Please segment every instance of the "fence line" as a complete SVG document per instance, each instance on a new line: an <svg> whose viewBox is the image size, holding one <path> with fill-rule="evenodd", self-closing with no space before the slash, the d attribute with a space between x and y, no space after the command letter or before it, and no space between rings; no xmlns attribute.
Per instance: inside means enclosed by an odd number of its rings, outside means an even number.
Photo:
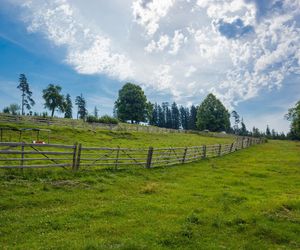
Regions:
<svg viewBox="0 0 300 250"><path fill-rule="evenodd" d="M75 143L74 145L48 144L19 143L13 142L0 142L0 168L48 168L57 167L70 168L75 172L81 167L86 167L105 166L115 168L122 166L139 166L147 168L162 166L166 166L194 162L203 159L215 157L220 157L250 146L267 142L264 138L257 138L246 137L240 138L230 144L202 145L201 146L183 147L156 148L152 147L146 148L124 148L118 147L114 148L104 147L84 147L80 144Z"/></svg>
<svg viewBox="0 0 300 250"><path fill-rule="evenodd" d="M0 113L0 123L11 123L24 124L29 123L41 125L46 126L66 126L74 128L83 128L94 129L98 128L113 131L120 131L131 132L135 131L151 133L195 133L206 136L222 137L226 137L231 136L226 134L210 132L197 131L177 129L163 128L154 126L150 126L135 124L120 123L116 124L92 123L84 122L83 120L63 118L40 117L36 116L27 116L15 115Z"/></svg>

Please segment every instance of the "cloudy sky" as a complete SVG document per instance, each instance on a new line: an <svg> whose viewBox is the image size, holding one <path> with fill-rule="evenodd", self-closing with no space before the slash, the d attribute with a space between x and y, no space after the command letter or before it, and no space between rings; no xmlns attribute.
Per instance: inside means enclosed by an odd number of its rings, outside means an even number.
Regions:
<svg viewBox="0 0 300 250"><path fill-rule="evenodd" d="M12 102L19 102L19 94L16 88L19 73L25 73L31 85L37 104L33 109L40 112L44 110L40 91L50 83L62 85L64 93L70 93L73 98L81 93L87 100L88 108L91 112L96 104L102 114L111 114L117 92L125 82L130 81L142 86L147 96L152 102L173 101L183 105L199 104L207 94L211 92L217 95L230 110L235 109L240 113L249 129L255 126L264 130L267 124L279 131L288 131L289 123L282 117L300 98L300 0L129 0L43 0L0 0L0 109Z"/></svg>

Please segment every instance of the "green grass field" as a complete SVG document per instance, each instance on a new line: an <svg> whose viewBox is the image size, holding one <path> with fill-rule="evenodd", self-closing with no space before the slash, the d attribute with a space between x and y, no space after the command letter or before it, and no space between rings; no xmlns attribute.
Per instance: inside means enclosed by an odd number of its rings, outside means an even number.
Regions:
<svg viewBox="0 0 300 250"><path fill-rule="evenodd" d="M82 170L76 173L64 170L25 170L23 174L16 170L0 170L0 245L2 249L228 249L296 249L300 247L300 142L271 141L266 144L254 146L223 157L204 160L195 163L163 168L146 169L128 168L116 171L110 170ZM190 134L113 133L106 131L75 131L57 128L56 134L52 133L52 142L71 143L75 140L91 145L116 145L132 147L148 146L195 145L211 143L221 143L232 139L225 139L206 137Z"/></svg>
<svg viewBox="0 0 300 250"><path fill-rule="evenodd" d="M51 132L49 135L49 142L68 145L72 145L76 142L81 143L85 146L101 146L114 147L118 146L123 147L147 147L151 146L155 147L186 146L199 146L205 144L231 143L235 139L232 137L218 138L210 136L203 136L196 134L174 133L158 133L136 132L131 132L113 131L97 129L93 130L85 129L74 129L65 127L51 126ZM19 132L9 131L3 131L3 141L19 141ZM36 132L28 131L23 133L21 141L30 142L36 139ZM29 125L19 125L3 124L2 127L23 128L29 127L31 128L37 126ZM48 141L48 132L41 132L40 139L46 142Z"/></svg>

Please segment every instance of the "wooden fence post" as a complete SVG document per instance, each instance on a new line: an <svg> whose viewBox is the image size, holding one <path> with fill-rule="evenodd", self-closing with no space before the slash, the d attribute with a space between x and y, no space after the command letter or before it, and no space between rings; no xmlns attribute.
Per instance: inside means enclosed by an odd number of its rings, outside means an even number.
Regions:
<svg viewBox="0 0 300 250"><path fill-rule="evenodd" d="M146 168L151 168L152 157L153 153L153 147L150 147L149 146L147 159Z"/></svg>
<svg viewBox="0 0 300 250"><path fill-rule="evenodd" d="M24 147L24 142L22 142L21 151L22 151L21 154L21 162L20 163L22 172L23 172L24 160L24 151L25 145Z"/></svg>
<svg viewBox="0 0 300 250"><path fill-rule="evenodd" d="M202 148L202 159L205 159L206 157L206 145L203 145Z"/></svg>
<svg viewBox="0 0 300 250"><path fill-rule="evenodd" d="M80 143L78 146L77 156L76 165L76 170L78 170L80 166L80 162L81 154L82 146Z"/></svg>
<svg viewBox="0 0 300 250"><path fill-rule="evenodd" d="M1 127L0 131L1 135L1 143L3 140L3 129Z"/></svg>
<svg viewBox="0 0 300 250"><path fill-rule="evenodd" d="M116 169L117 169L119 156L120 149L119 145L117 151L116 155L115 168Z"/></svg>
<svg viewBox="0 0 300 250"><path fill-rule="evenodd" d="M230 154L232 152L234 143L233 141L230 147Z"/></svg>
<svg viewBox="0 0 300 250"><path fill-rule="evenodd" d="M223 145L219 144L218 155L219 156L221 156L221 146Z"/></svg>
<svg viewBox="0 0 300 250"><path fill-rule="evenodd" d="M189 148L185 147L183 156L182 161L182 163L186 163L185 162L187 151L187 149Z"/></svg>
<svg viewBox="0 0 300 250"><path fill-rule="evenodd" d="M74 145L73 151L72 166L72 170L75 171L76 169L76 160L77 146L77 141Z"/></svg>

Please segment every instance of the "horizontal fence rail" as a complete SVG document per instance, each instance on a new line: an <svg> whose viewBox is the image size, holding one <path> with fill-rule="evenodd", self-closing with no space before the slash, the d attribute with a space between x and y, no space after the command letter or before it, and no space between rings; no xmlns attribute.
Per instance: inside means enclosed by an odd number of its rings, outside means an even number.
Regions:
<svg viewBox="0 0 300 250"><path fill-rule="evenodd" d="M20 143L0 142L0 168L44 168L59 167L66 168L70 167L75 168L77 148L77 143L72 146L53 144L42 144L24 143Z"/></svg>
<svg viewBox="0 0 300 250"><path fill-rule="evenodd" d="M61 167L67 169L77 170L81 167L89 168L99 166L104 166L116 169L123 166L138 166L148 168L188 163L197 161L203 159L215 157L220 157L248 147L266 142L265 138L257 138L246 137L240 138L230 144L202 145L201 146L183 147L155 148L151 147L147 148L126 148L118 147L114 148L104 147L84 147L80 144L69 145L49 144L20 143L14 142L0 142L0 168L46 168Z"/></svg>

